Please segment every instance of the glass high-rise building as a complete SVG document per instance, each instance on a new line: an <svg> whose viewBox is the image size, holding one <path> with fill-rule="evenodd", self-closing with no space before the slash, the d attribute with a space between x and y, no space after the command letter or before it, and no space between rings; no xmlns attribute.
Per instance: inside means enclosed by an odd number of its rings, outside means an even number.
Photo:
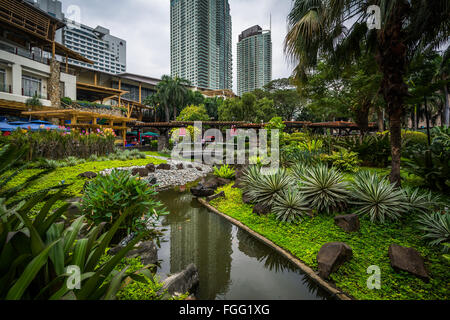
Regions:
<svg viewBox="0 0 450 320"><path fill-rule="evenodd" d="M232 90L232 31L230 9L228 0L171 0L171 75L189 80L193 86L214 90L227 89Z"/></svg>
<svg viewBox="0 0 450 320"><path fill-rule="evenodd" d="M268 84L272 79L272 50L271 31L265 31L259 26L254 26L242 32L239 36L239 41L237 45L237 94L240 96L247 92L251 92Z"/></svg>

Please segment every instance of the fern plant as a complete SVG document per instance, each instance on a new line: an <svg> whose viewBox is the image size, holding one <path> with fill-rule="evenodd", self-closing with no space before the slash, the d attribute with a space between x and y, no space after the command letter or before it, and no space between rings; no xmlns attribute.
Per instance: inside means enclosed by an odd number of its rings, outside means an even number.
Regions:
<svg viewBox="0 0 450 320"><path fill-rule="evenodd" d="M400 218L402 214L406 213L410 207L404 192L388 182L387 180L367 171L364 171L357 174L352 185L352 196L356 199L353 203L359 207L356 212L358 214L368 216L372 222L378 222L383 223L387 220L396 220Z"/></svg>
<svg viewBox="0 0 450 320"><path fill-rule="evenodd" d="M329 213L344 209L347 205L349 196L348 194L347 185L344 181L343 175L337 170L333 168L329 168L323 164L306 168L300 175L301 180L300 185L300 190L309 202L311 207L317 210L319 213L324 212Z"/></svg>
<svg viewBox="0 0 450 320"><path fill-rule="evenodd" d="M224 165L219 168L215 167L214 168L214 175L221 178L228 179L233 179L235 176L235 170L228 165Z"/></svg>
<svg viewBox="0 0 450 320"><path fill-rule="evenodd" d="M278 220L285 222L294 223L299 221L305 216L310 215L310 209L304 195L297 190L293 188L289 188L280 192L275 198L273 204L272 211L276 216Z"/></svg>

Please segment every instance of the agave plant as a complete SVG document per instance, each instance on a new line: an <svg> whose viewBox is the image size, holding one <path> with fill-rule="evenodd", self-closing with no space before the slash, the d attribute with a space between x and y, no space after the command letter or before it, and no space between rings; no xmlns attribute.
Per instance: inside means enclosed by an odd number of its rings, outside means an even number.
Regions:
<svg viewBox="0 0 450 320"><path fill-rule="evenodd" d="M422 191L418 188L411 188L407 187L403 189L408 203L412 212L426 214L435 209L441 207L441 201L439 197L433 195L431 191Z"/></svg>
<svg viewBox="0 0 450 320"><path fill-rule="evenodd" d="M255 165L250 165L245 171L241 179L241 184L243 188L244 193L247 193L252 187L254 185L260 181L262 176L261 169L259 166Z"/></svg>
<svg viewBox="0 0 450 320"><path fill-rule="evenodd" d="M302 180L303 175L307 167L302 163L296 163L295 165L291 167L291 174L294 179L298 180Z"/></svg>
<svg viewBox="0 0 450 320"><path fill-rule="evenodd" d="M353 203L359 206L358 210L355 213L369 216L371 221L383 223L387 220L395 220L399 219L401 215L408 211L410 207L407 199L403 190L395 188L395 185L389 183L385 178L381 178L377 175L364 170L356 175L352 187L352 196L356 199Z"/></svg>
<svg viewBox="0 0 450 320"><path fill-rule="evenodd" d="M278 220L292 223L301 220L304 216L309 215L310 208L308 207L308 203L303 194L297 190L293 188L289 188L280 192L275 198L272 208L272 212L276 215Z"/></svg>
<svg viewBox="0 0 450 320"><path fill-rule="evenodd" d="M276 171L269 174L263 174L259 170L259 176L253 182L255 183L252 185L246 185L245 191L252 202L257 203L262 203L267 206L272 206L274 200L278 193L291 186L292 184L292 179L287 173L285 169L280 169Z"/></svg>
<svg viewBox="0 0 450 320"><path fill-rule="evenodd" d="M328 213L342 210L347 206L348 200L348 194L347 185L343 180L343 175L337 170L333 168L328 168L324 163L316 166L305 168L304 171L300 175L301 181L300 190L305 196L311 207L315 209L319 212L324 212Z"/></svg>
<svg viewBox="0 0 450 320"><path fill-rule="evenodd" d="M425 232L423 238L429 241L430 245L436 246L450 242L450 213L448 212L443 213L439 212L435 212L431 214L425 214L418 220L419 224L419 229ZM443 246L443 251L448 252L449 250L449 246Z"/></svg>

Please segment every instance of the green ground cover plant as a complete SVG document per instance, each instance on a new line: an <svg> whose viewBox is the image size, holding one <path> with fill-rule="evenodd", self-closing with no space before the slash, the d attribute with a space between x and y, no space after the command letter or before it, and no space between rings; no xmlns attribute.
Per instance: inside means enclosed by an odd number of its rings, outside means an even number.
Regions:
<svg viewBox="0 0 450 320"><path fill-rule="evenodd" d="M106 169L136 166L144 166L150 163L157 165L167 161L153 158L147 158L145 159L129 160L125 161L115 160L88 162L72 167L68 167L58 168L49 172L44 169L23 169L10 181L5 186L5 188L12 188L25 182L31 177L37 174L41 174L43 175L21 192L20 196L24 197L40 190L58 185L64 184L69 185L65 189L61 199L67 199L81 196L86 179L78 177L79 174L89 171L98 173ZM8 198L8 202L16 200L17 197ZM11 174L13 170L8 171L4 174Z"/></svg>
<svg viewBox="0 0 450 320"><path fill-rule="evenodd" d="M394 300L411 299L435 299L448 300L450 296L450 288L447 283L450 276L450 269L448 263L443 257L441 250L429 246L422 233L417 227L417 223L413 215L405 215L403 219L386 224L374 224L367 218L361 216L361 231L354 233L346 233L334 224L332 217L324 215L319 215L304 218L301 223L295 224L278 221L275 215L259 216L252 213L253 206L242 203L242 191L229 185L216 190L225 192L225 198L213 200L211 204L220 211L240 221L250 228L287 250L311 267L317 269L316 256L322 245L328 242L343 241L352 247L354 256L350 261L341 266L339 270L331 275L331 280L340 288L357 299L390 299ZM417 249L425 259L425 263L431 276L431 281L427 283L405 272L395 272L391 267L388 255L388 246L393 243ZM381 290L368 290L366 283L368 275L365 270L372 265L378 265L381 269Z"/></svg>

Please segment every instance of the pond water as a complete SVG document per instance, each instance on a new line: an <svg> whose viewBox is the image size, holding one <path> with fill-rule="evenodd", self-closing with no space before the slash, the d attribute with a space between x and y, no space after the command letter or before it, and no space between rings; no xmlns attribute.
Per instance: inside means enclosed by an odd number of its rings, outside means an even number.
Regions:
<svg viewBox="0 0 450 320"><path fill-rule="evenodd" d="M158 273L162 281L170 274L179 272L186 268L190 263L194 263L198 268L200 281L198 290L196 294L197 298L203 300L266 300L270 299L303 300L316 300L331 299L330 295L316 284L291 262L274 250L226 220L202 207L190 193L171 190L162 192L158 196L160 200L171 213L164 217L162 223L166 230L157 257L162 260Z"/></svg>

